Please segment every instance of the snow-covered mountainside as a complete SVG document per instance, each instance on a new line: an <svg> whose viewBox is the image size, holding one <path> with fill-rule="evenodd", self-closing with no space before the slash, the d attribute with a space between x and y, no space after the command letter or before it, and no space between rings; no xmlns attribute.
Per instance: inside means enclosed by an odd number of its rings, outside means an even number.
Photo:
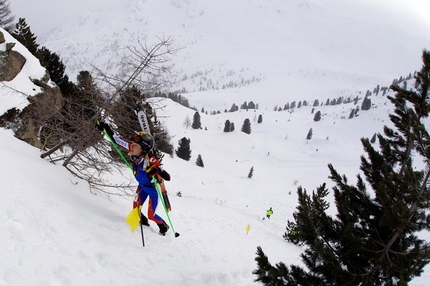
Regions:
<svg viewBox="0 0 430 286"><path fill-rule="evenodd" d="M244 285L254 285L256 264L254 260L257 246L261 246L269 257L271 263L302 264L299 256L303 249L282 239L287 220L291 220L297 204L296 187L302 186L310 192L324 182L331 186L327 164L331 163L354 184L363 152L359 138L370 138L385 125L392 126L387 116L393 109L383 92L370 94L373 107L348 120L351 111L360 106L367 89L391 84L392 78L398 78L420 68L420 54L418 50L409 64L402 68L394 62L388 66L374 64L367 68L357 68L356 74L346 73L347 69L339 69L336 80L334 74L323 76L303 72L291 75L288 89L277 89L275 83L282 85L283 71L273 60L270 68L261 63L262 80L243 87L187 94L192 105L209 111L220 109L221 113L212 115L201 112L202 130L187 129L183 123L187 117L191 118L195 112L168 99L150 99L160 120L165 124L175 147L182 137L189 138L192 151L190 162L166 155L162 163L172 176L172 180L166 183L173 209L170 215L172 223L181 236L176 239L170 231L165 238L157 235L155 225L144 229L145 245L143 249L140 231L132 233L124 219L132 207L132 197L90 193L87 183L76 178L60 165L51 164L40 158L40 151L15 138L10 130L0 130L0 195L0 224L2 228L0 235L0 285L167 285ZM239 104L252 100L260 106L258 110L244 109L231 113L222 111L233 103ZM105 178L106 182L133 181L131 172L125 167L121 171ZM174 11L184 11L198 3L190 2L159 1ZM332 105L326 104L326 100L360 93L360 101ZM28 79L33 70L27 70L18 76L17 86L25 90L33 88ZM430 267L426 266L423 275L411 281L410 286L426 286L430 277ZM274 103L280 107L293 101L308 100L308 105L280 111L273 110ZM361 84L353 85L355 91L350 93L348 83L365 74L366 88L360 88ZM239 132L244 119L251 119L252 134ZM0 91L1 106L18 104L8 97ZM224 133L223 128L227 119L237 126L234 132ZM385 69L393 71L381 82L373 82L368 75L380 78ZM85 47L92 32L87 31L87 41L69 40L73 45ZM273 207L274 213L270 219L262 220L268 207ZM316 9L317 4L301 5L299 1L296 9ZM261 67L250 59L250 74ZM198 167L195 163L198 154L203 158L204 168ZM334 92L344 82L348 91ZM317 122L312 119L319 110L323 118ZM307 140L306 135L312 127L313 139ZM311 94L304 94L319 87L322 91ZM227 67L231 69L236 65L229 59ZM260 114L263 119L260 124L255 121ZM167 218L160 206L157 212ZM319 100L320 105L313 107L315 98ZM290 69L300 70L298 66L290 65ZM429 232L419 234L429 239ZM254 167L253 178L247 176ZM96 43L87 53L99 47ZM182 197L174 195L180 190ZM336 67L327 69L334 73ZM254 5L261 2L247 2ZM142 5L153 3L138 2Z"/></svg>
<svg viewBox="0 0 430 286"><path fill-rule="evenodd" d="M238 0L233 2L225 0L215 1L129 0L118 3L110 8L88 12L72 23L67 23L40 37L41 43L59 54L66 65L70 78L74 79L80 70L92 70L94 65L107 73L121 73L122 63L127 57L127 47L139 47L138 42L150 45L160 38L171 38L178 51L169 64L170 71L166 76L170 83L164 88L171 91L178 90L189 92L214 90L216 97L230 106L229 93L240 93L250 101L269 101L271 106L277 102L272 98L319 100L355 94L380 85L390 85L393 79L412 73L421 66L420 57L422 49L430 46L430 41L415 35L411 29L402 27L401 15L390 15L389 11L379 10L360 2L356 3L332 0L324 1L297 0L293 1Z"/></svg>

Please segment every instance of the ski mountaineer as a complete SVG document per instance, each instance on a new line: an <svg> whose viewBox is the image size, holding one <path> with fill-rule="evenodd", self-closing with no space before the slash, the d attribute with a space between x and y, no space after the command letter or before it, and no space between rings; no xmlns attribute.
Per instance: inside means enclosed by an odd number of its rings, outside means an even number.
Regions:
<svg viewBox="0 0 430 286"><path fill-rule="evenodd" d="M152 177L158 174L166 181L170 181L170 175L164 170L155 156L149 156L153 152L154 144L154 139L148 132L135 132L132 134L130 143L124 140L114 133L108 124L101 122L96 122L96 128L101 131L105 131L110 138L116 142L116 144L128 150L132 163L133 172L138 184L136 192L137 196L133 203L133 208L144 205L143 204L149 196L148 211L148 218L141 213L141 223L144 225L149 226L149 219L155 222L159 228L159 234L164 236L169 229L169 227L161 217L155 213L159 199L156 188L151 180Z"/></svg>
<svg viewBox="0 0 430 286"><path fill-rule="evenodd" d="M267 211L266 215L269 220L270 218L273 213L272 207L270 207Z"/></svg>

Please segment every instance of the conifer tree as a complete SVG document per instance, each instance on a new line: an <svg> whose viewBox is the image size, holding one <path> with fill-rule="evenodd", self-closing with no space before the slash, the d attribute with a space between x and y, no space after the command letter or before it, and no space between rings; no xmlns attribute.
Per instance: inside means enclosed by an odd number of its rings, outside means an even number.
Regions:
<svg viewBox="0 0 430 286"><path fill-rule="evenodd" d="M246 101L241 105L241 109L248 109L248 106Z"/></svg>
<svg viewBox="0 0 430 286"><path fill-rule="evenodd" d="M191 140L184 137L178 141L178 145L179 144L177 151L176 149L176 155L180 158L184 160L189 161L191 157L190 141Z"/></svg>
<svg viewBox="0 0 430 286"><path fill-rule="evenodd" d="M201 121L199 112L196 111L193 117L193 121L191 127L194 129L201 129Z"/></svg>
<svg viewBox="0 0 430 286"><path fill-rule="evenodd" d="M312 139L313 133L313 132L312 128L310 128L307 135L306 139L308 140Z"/></svg>
<svg viewBox="0 0 430 286"><path fill-rule="evenodd" d="M388 97L395 107L394 113L389 116L397 130L384 126L384 134L378 134L379 148L374 149L368 139L361 139L366 154L361 157L361 169L367 182L358 174L356 186L349 184L345 175L341 176L330 163L330 177L335 183L333 190L337 215L333 217L326 213L330 205L326 198L329 192L324 182L311 196L299 186L298 191L299 204L294 215L298 240L306 246L302 258L306 268L296 265L287 266L281 262L272 267L261 248L257 248L257 259L258 269L253 272L259 281L266 285L407 285L414 277L419 276L430 260L430 244L417 235L420 231L429 230L430 212L430 192L429 188L430 166L430 136L425 127L424 119L428 118L430 111L430 52L423 51L423 66L416 76L417 88L408 90L392 85L391 89L396 92L394 97ZM425 168L420 168L421 164L414 164L413 159L423 161Z"/></svg>
<svg viewBox="0 0 430 286"><path fill-rule="evenodd" d="M239 108L236 104L233 103L229 111L230 112L234 112L240 109Z"/></svg>
<svg viewBox="0 0 430 286"><path fill-rule="evenodd" d="M253 176L254 167L252 166L248 174L248 178L252 178Z"/></svg>
<svg viewBox="0 0 430 286"><path fill-rule="evenodd" d="M230 127L230 132L232 132L236 129L235 128L234 122L231 122Z"/></svg>
<svg viewBox="0 0 430 286"><path fill-rule="evenodd" d="M361 106L361 110L369 110L371 107L371 99L367 96L366 96L363 101Z"/></svg>
<svg viewBox="0 0 430 286"><path fill-rule="evenodd" d="M204 164L201 156L200 153L197 157L196 161L196 165L200 167L204 167Z"/></svg>
<svg viewBox="0 0 430 286"><path fill-rule="evenodd" d="M230 132L231 130L230 131L230 126L231 124L229 120L227 120L226 119L224 128L223 132Z"/></svg>
<svg viewBox="0 0 430 286"><path fill-rule="evenodd" d="M37 57L40 61L41 65L46 68L52 81L54 81L59 87L61 91L64 96L71 96L74 92L74 84L69 81L69 77L65 73L66 66L62 62L57 54L52 52L45 47L43 47L37 51Z"/></svg>
<svg viewBox="0 0 430 286"><path fill-rule="evenodd" d="M258 123L262 123L263 119L261 113L258 117L257 122Z"/></svg>
<svg viewBox="0 0 430 286"><path fill-rule="evenodd" d="M296 107L296 103L297 102L293 101L290 106L290 108L294 109Z"/></svg>
<svg viewBox="0 0 430 286"><path fill-rule="evenodd" d="M10 34L22 44L34 55L36 55L37 50L39 46L36 41L36 36L32 33L30 28L27 24L24 18L20 18L18 22L15 27L14 31Z"/></svg>
<svg viewBox="0 0 430 286"><path fill-rule="evenodd" d="M12 14L10 9L10 5L7 0L0 0L0 27L4 29L10 33L12 33L12 32L14 28L14 18L15 18Z"/></svg>
<svg viewBox="0 0 430 286"><path fill-rule="evenodd" d="M247 117L244 121L243 125L242 126L241 131L247 134L251 134L251 123L249 119Z"/></svg>
<svg viewBox="0 0 430 286"><path fill-rule="evenodd" d="M321 111L317 111L314 116L314 119L312 119L316 122L320 121L321 119Z"/></svg>

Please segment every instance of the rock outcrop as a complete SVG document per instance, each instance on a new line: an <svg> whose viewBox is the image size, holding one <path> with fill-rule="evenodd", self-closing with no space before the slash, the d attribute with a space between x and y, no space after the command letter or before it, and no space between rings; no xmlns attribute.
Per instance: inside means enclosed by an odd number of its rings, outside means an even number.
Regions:
<svg viewBox="0 0 430 286"><path fill-rule="evenodd" d="M26 97L29 103L22 111L16 108L10 109L0 116L0 126L13 129L15 132L15 136L38 148L42 147L38 137L41 126L47 121L57 114L64 104L64 100L59 87L50 83L49 73L46 73L43 78L37 79L30 79L33 83L41 88L41 92L35 95ZM16 43L6 43L6 50L0 52L0 80L5 82L13 80L22 70L27 60L23 55L13 49ZM0 30L0 44L5 43L5 39L4 35Z"/></svg>

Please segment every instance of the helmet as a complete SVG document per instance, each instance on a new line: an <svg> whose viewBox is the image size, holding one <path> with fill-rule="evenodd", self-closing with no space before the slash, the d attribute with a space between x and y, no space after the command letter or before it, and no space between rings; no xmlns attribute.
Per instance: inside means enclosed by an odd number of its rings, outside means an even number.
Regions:
<svg viewBox="0 0 430 286"><path fill-rule="evenodd" d="M154 147L154 139L148 132L140 131L142 132L137 132L135 131L132 136L132 141L140 145L144 154L148 154Z"/></svg>

